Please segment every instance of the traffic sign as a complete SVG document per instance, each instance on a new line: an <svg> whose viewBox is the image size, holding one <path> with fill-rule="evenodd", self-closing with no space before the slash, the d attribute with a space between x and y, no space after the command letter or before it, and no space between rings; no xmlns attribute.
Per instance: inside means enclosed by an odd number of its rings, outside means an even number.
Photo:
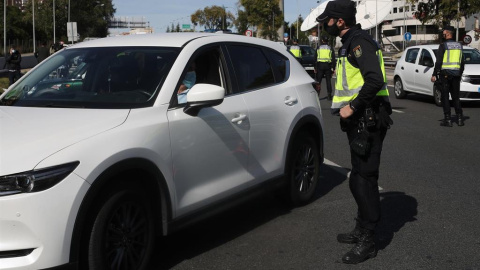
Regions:
<svg viewBox="0 0 480 270"><path fill-rule="evenodd" d="M284 38L288 38L289 34L288 33L284 33Z"/></svg>
<svg viewBox="0 0 480 270"><path fill-rule="evenodd" d="M182 24L182 29L191 29L191 25L189 24Z"/></svg>
<svg viewBox="0 0 480 270"><path fill-rule="evenodd" d="M412 37L411 33L410 32L406 32L404 35L404 39L407 41L410 41Z"/></svg>
<svg viewBox="0 0 480 270"><path fill-rule="evenodd" d="M250 30L246 30L245 34L246 36L251 37L253 34L254 33Z"/></svg>
<svg viewBox="0 0 480 270"><path fill-rule="evenodd" d="M472 37L469 35L465 35L463 38L463 42L468 45L469 44L472 42Z"/></svg>

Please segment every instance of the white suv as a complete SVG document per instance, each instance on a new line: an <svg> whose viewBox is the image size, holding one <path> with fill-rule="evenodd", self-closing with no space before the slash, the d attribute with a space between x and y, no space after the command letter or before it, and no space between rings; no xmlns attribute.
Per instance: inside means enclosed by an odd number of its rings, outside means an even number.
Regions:
<svg viewBox="0 0 480 270"><path fill-rule="evenodd" d="M433 96L436 105L441 106L441 89L430 81L433 71L434 64L436 60L436 55L439 45L426 45L414 46L407 48L398 61L394 73L394 92L397 99L405 98L409 92ZM463 50L465 58L465 67L460 86L460 100L464 101L473 100L480 100L480 54L478 50L464 45Z"/></svg>
<svg viewBox="0 0 480 270"><path fill-rule="evenodd" d="M0 264L2 269L69 269L145 269L152 254L156 235L166 235L222 207L238 201L246 194L273 184L295 205L305 204L311 200L316 188L323 156L323 124L318 96L312 85L313 81L283 45L260 39L235 35L200 33L170 33L155 35L139 35L99 39L71 46L55 54L29 72L0 97ZM190 78L185 104L179 101L178 89L187 83L184 77L193 70L196 75Z"/></svg>

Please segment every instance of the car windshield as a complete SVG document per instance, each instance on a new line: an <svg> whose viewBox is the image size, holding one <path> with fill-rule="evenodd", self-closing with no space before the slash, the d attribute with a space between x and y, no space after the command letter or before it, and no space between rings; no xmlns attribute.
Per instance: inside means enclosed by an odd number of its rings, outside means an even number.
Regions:
<svg viewBox="0 0 480 270"><path fill-rule="evenodd" d="M465 59L465 64L480 64L480 52L476 49L468 49L465 48L464 47L463 52ZM433 50L435 55L437 54L438 49L435 49Z"/></svg>
<svg viewBox="0 0 480 270"><path fill-rule="evenodd" d="M465 64L480 64L480 54L478 50L472 49L464 49L463 51L465 59Z"/></svg>
<svg viewBox="0 0 480 270"><path fill-rule="evenodd" d="M17 85L6 93L0 101L0 106L62 107L91 108L134 108L151 106L163 82L178 54L178 48L126 47L110 47L108 48L83 48L63 50L42 63L39 67L25 75Z"/></svg>

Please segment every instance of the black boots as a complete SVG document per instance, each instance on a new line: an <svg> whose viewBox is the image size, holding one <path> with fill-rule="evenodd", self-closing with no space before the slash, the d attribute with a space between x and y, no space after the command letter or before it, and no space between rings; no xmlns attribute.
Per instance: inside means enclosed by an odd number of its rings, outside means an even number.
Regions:
<svg viewBox="0 0 480 270"><path fill-rule="evenodd" d="M375 257L377 253L375 246L374 239L374 231L360 228L355 228L352 232L344 234L339 234L336 239L341 243L351 243L355 244L351 250L344 255L342 259L343 263L350 264L357 264L371 258Z"/></svg>
<svg viewBox="0 0 480 270"><path fill-rule="evenodd" d="M352 232L340 234L337 235L337 241L341 243L352 244L354 244L358 242L360 238L361 234L361 229L357 226Z"/></svg>
<svg viewBox="0 0 480 270"><path fill-rule="evenodd" d="M457 114L458 120L458 126L464 126L463 114Z"/></svg>
<svg viewBox="0 0 480 270"><path fill-rule="evenodd" d="M441 123L441 126L450 127L452 127L452 123L450 114L445 114L444 119Z"/></svg>

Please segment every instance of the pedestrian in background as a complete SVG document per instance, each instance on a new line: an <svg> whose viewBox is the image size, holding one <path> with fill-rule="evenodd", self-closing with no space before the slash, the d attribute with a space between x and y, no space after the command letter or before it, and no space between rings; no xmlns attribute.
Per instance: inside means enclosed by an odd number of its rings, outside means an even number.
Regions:
<svg viewBox="0 0 480 270"><path fill-rule="evenodd" d="M11 85L18 80L21 76L21 53L13 46L12 46L9 51L9 52L6 57L4 69L6 65L6 67L9 71L9 85Z"/></svg>
<svg viewBox="0 0 480 270"><path fill-rule="evenodd" d="M378 185L380 160L384 138L392 122L389 115L392 111L388 96L388 92L382 53L378 45L367 32L361 29L361 25L356 23L356 11L355 2L348 0L336 0L328 2L324 12L316 19L321 23L328 34L341 37L342 45L339 51L336 70L336 77L335 92L332 103L332 113L340 116L340 124L342 131L346 132L350 146L350 152L352 167L349 179L350 190L357 204L356 225L352 232L337 234L337 240L341 243L354 244L353 248L343 256L342 261L349 264L357 264L369 258L375 257L377 253L375 245L374 233L380 218L380 199Z"/></svg>
<svg viewBox="0 0 480 270"><path fill-rule="evenodd" d="M458 126L464 126L463 111L461 107L459 93L460 95L460 87L461 77L464 70L465 60L463 54L463 45L453 40L453 36L455 29L451 26L446 26L443 30L443 37L445 42L440 44L436 57L436 61L431 81L435 83L438 77L442 86L441 90L444 118L440 125L452 128L451 113L451 109L449 101L449 96L451 96L456 115L457 115L457 122Z"/></svg>
<svg viewBox="0 0 480 270"><path fill-rule="evenodd" d="M295 56L297 60L301 61L302 57L301 49L299 45L298 44L298 40L295 38L292 39L293 44L290 47L290 52Z"/></svg>
<svg viewBox="0 0 480 270"><path fill-rule="evenodd" d="M316 76L317 82L321 84L323 77L325 76L327 87L327 96L328 100L332 100L332 87L331 82L332 74L335 70L336 61L335 58L335 53L332 47L328 45L328 36L321 36L321 44L316 52L317 65L316 66Z"/></svg>
<svg viewBox="0 0 480 270"><path fill-rule="evenodd" d="M37 62L39 63L46 59L50 54L45 42L42 42L40 46L36 52L35 53L35 57L37 58Z"/></svg>

